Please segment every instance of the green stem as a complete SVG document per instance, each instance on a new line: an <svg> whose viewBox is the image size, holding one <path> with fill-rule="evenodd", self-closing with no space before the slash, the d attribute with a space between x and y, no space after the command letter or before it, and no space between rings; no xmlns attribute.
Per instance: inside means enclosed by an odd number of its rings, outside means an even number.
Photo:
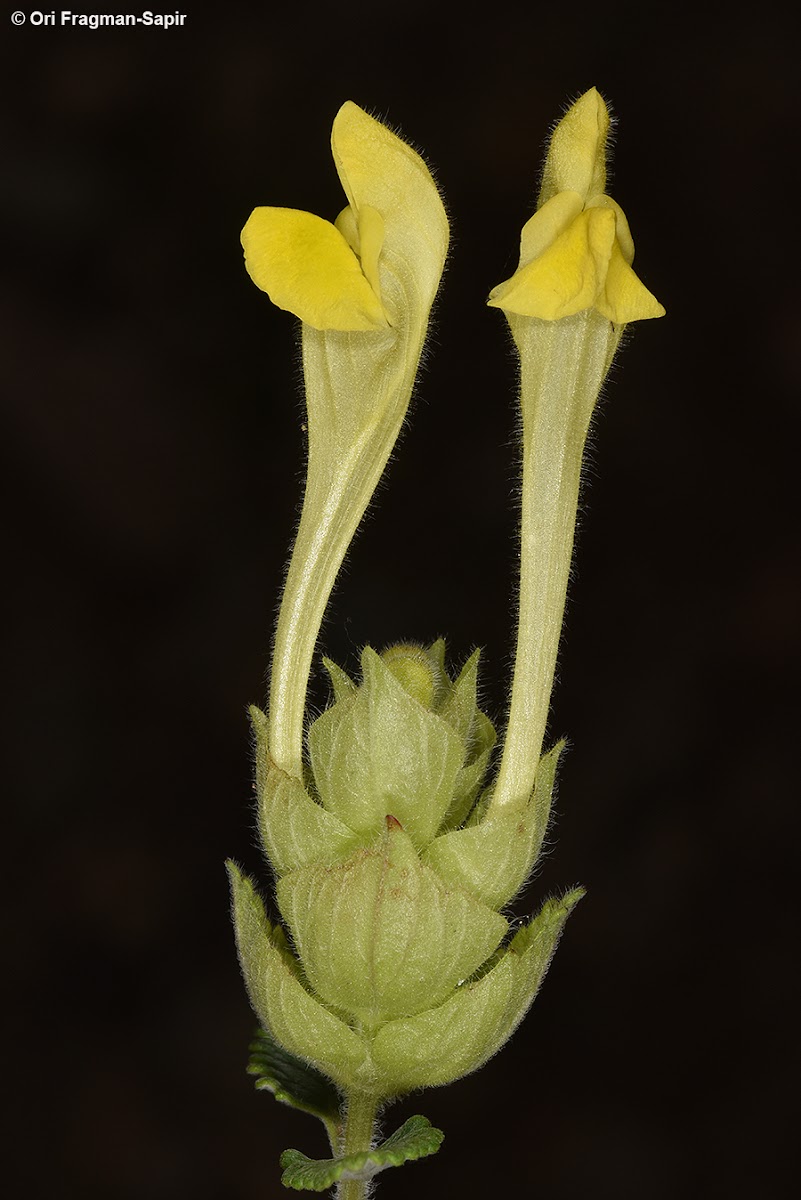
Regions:
<svg viewBox="0 0 801 1200"><path fill-rule="evenodd" d="M493 803L498 806L526 799L533 786L546 729L571 564L583 452L592 414L622 330L591 310L553 322L515 316L508 318L520 353L523 462L518 637L508 727Z"/></svg>
<svg viewBox="0 0 801 1200"><path fill-rule="evenodd" d="M370 1149L373 1144L377 1102L376 1097L370 1094L353 1092L349 1096L346 1109L344 1133L341 1154L346 1155ZM364 1200L367 1195L367 1180L342 1180L338 1185L337 1200Z"/></svg>

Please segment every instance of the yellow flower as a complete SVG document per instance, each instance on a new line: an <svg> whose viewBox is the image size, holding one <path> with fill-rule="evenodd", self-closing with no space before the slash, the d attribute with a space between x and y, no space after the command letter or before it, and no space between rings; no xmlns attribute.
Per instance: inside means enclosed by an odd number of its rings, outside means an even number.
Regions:
<svg viewBox="0 0 801 1200"><path fill-rule="evenodd" d="M545 165L538 209L522 230L519 268L513 276L493 290L488 303L509 313L555 321L592 308L615 324L662 316L665 310L632 270L634 245L623 209L604 191L606 183L606 144L610 123L606 105L595 88L590 89L570 109L554 129Z"/></svg>
<svg viewBox="0 0 801 1200"><path fill-rule="evenodd" d="M423 161L405 143L351 102L344 103L336 117L332 129L332 153L349 204L333 223L308 212L278 207L256 207L241 233L247 271L255 283L278 306L293 313L315 329L348 332L384 330L404 320L404 305L386 274L416 278L410 294L419 294L427 310L438 285L448 241L448 229L437 190Z"/></svg>
<svg viewBox="0 0 801 1200"><path fill-rule="evenodd" d="M352 102L345 102L334 119L331 141L333 158L349 204L334 222L293 209L261 207L253 212L242 233L246 267L255 283L279 306L301 318L308 435L308 464L303 510L287 578L275 637L270 704L270 747L275 763L290 776L301 777L306 687L320 624L340 565L381 476L405 418L447 252L450 231L441 198L425 162L410 146Z"/></svg>

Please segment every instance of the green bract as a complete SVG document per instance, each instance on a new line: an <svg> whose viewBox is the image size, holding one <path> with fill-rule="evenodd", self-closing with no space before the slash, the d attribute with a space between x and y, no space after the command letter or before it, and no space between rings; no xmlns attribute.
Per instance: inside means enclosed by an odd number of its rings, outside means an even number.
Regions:
<svg viewBox="0 0 801 1200"><path fill-rule="evenodd" d="M443 642L428 647L396 646L380 655L368 647L362 653L362 683L358 686L330 663L335 702L309 727L309 771L305 784L281 771L270 758L267 719L258 709L251 710L256 738L259 828L276 880L276 900L296 953L269 922L253 885L230 863L240 960L251 998L262 1024L290 1050L328 1075L346 1090L357 1088L385 1098L422 1086L448 1082L477 1068L506 1040L533 1000L567 916L582 892L546 904L537 918L505 945L508 923L499 911L521 887L536 860L546 828L559 746L542 760L533 793L518 805L495 811L487 797L476 804L496 732L476 703L477 653L452 682L445 671Z"/></svg>

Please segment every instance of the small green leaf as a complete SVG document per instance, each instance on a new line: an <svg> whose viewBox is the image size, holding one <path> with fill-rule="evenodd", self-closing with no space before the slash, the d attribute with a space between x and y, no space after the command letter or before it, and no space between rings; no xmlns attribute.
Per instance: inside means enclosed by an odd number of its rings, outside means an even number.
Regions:
<svg viewBox="0 0 801 1200"><path fill-rule="evenodd" d="M396 817L419 850L433 839L453 796L456 779L464 759L464 746L456 732L446 721L414 699L375 651L366 646L361 655L363 682L354 698L338 701L311 724L308 736L309 753L317 790L326 814L369 841L380 833L387 812Z"/></svg>
<svg viewBox="0 0 801 1200"><path fill-rule="evenodd" d="M283 1169L282 1182L284 1186L298 1190L325 1191L341 1178L367 1180L384 1169L436 1153L444 1138L443 1132L431 1125L427 1118L417 1115L408 1119L396 1132L374 1149L332 1159L314 1160L293 1149L286 1150L281 1156L280 1162Z"/></svg>
<svg viewBox="0 0 801 1200"><path fill-rule="evenodd" d="M538 856L548 823L557 764L565 742L561 742L540 760L533 794L526 805L510 804L495 808L491 801L484 815L464 828L444 833L428 846L422 860L452 886L464 888L483 903L499 910L514 896L526 880Z"/></svg>
<svg viewBox="0 0 801 1200"><path fill-rule="evenodd" d="M334 696L335 702L354 696L357 690L356 684L350 678L343 669L329 659L323 657L323 664L329 676Z"/></svg>
<svg viewBox="0 0 801 1200"><path fill-rule="evenodd" d="M479 1068L507 1041L527 1012L547 971L566 919L585 892L579 887L562 897L547 900L532 921L518 932L488 972L464 983L442 1005L411 1017L393 1020L381 1026L371 1046L373 1060L380 1071L384 1095L399 1095L417 1088L447 1084Z"/></svg>
<svg viewBox="0 0 801 1200"><path fill-rule="evenodd" d="M437 874L421 863L410 836L391 818L386 823L383 839L339 862L305 867L281 877L277 887L277 900L314 993L335 1011L373 1024L426 1011L445 1000L462 979L469 978L498 946L508 927L505 919L458 886L444 884ZM369 969L355 969L354 964L369 964Z"/></svg>
<svg viewBox="0 0 801 1200"><path fill-rule="evenodd" d="M440 710L440 714L456 731L463 743L469 745L472 741L472 731L475 723L477 711L476 697L478 668L481 651L477 648L465 664L456 680L452 684L448 695Z"/></svg>
<svg viewBox="0 0 801 1200"><path fill-rule="evenodd" d="M261 839L273 870L278 875L323 857L345 853L354 841L353 832L325 810L310 796L301 779L289 776L278 767L270 755L268 741L269 723L267 715L251 705L250 714L254 734L256 755L256 779L258 802L258 822Z"/></svg>
<svg viewBox="0 0 801 1200"><path fill-rule="evenodd" d="M290 950L280 926L273 927L266 917L263 904L252 882L229 860L227 864L231 885L233 914L239 958L252 1006L262 1026L270 1029L274 1037L291 1053L314 1064L344 1089L373 1086L374 1070L366 1041L306 989L299 973L299 964Z"/></svg>
<svg viewBox="0 0 801 1200"><path fill-rule="evenodd" d="M250 1056L247 1069L249 1074L256 1076L255 1086L258 1090L270 1090L277 1100L318 1117L327 1124L338 1122L340 1105L338 1091L331 1081L312 1066L286 1050L265 1030L259 1029L250 1047Z"/></svg>

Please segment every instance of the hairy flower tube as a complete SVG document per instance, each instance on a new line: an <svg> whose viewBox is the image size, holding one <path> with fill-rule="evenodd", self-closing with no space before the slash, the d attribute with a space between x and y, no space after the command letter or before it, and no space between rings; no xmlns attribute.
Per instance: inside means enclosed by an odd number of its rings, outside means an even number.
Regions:
<svg viewBox="0 0 801 1200"><path fill-rule="evenodd" d="M488 303L505 311L520 359L520 395L523 435L523 464L518 635L509 719L493 801L495 807L518 803L532 787L546 729L571 563L583 453L593 412L627 322L662 316L665 310L631 270L634 249L628 224L619 205L605 194L609 113L600 93L593 87L573 104L553 132L544 168L538 208L521 233L520 267L512 278L492 290Z"/></svg>
<svg viewBox="0 0 801 1200"><path fill-rule="evenodd" d="M490 304L505 311L520 355L523 444L520 612L510 708L497 774L492 772L496 728L477 703L478 651L453 675L446 664L445 642L363 648L358 679L325 659L334 700L303 732L307 683L324 609L344 554L369 501L404 419L447 247L448 226L437 190L422 160L403 141L351 103L335 119L331 146L349 205L334 223L292 209L256 208L242 234L248 272L277 305L301 317L310 455L304 504L278 620L268 710L253 707L259 835L273 875L279 921L272 920L254 882L228 862L241 971L261 1027L249 1069L279 1098L324 1120L334 1157L315 1161L292 1149L281 1156L286 1187L322 1191L337 1183L340 1200L361 1200L376 1173L437 1151L443 1135L418 1115L376 1145L375 1114L391 1100L416 1089L448 1083L480 1067L512 1034L537 994L568 916L584 889L546 900L533 920L513 931L506 909L532 874L545 836L562 742L542 754L571 557L583 451L594 406L625 324L664 311L632 271L633 247L625 216L604 191L608 112L594 88L571 108L552 134L538 210L523 230L519 271L491 293Z"/></svg>

